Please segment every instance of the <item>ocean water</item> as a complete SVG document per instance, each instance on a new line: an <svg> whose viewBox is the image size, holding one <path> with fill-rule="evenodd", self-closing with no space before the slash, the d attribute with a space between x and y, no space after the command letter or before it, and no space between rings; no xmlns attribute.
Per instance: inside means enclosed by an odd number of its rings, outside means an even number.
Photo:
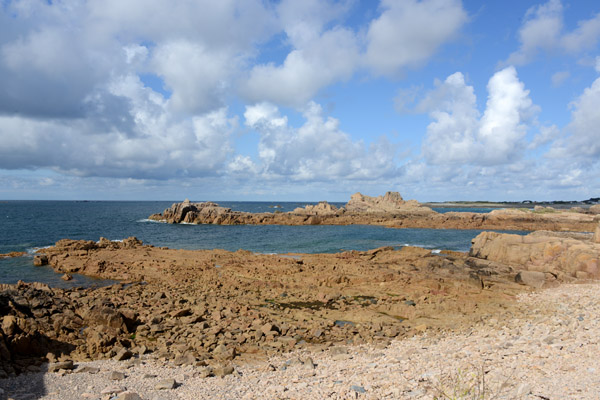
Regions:
<svg viewBox="0 0 600 400"><path fill-rule="evenodd" d="M400 247L409 245L441 250L467 251L470 247L471 239L482 231L471 230L393 229L375 226L354 225L348 226L260 226L176 225L156 222L146 219L150 214L160 212L174 203L161 201L126 202L30 201L0 201L0 254L15 251L27 251L30 256L0 260L0 283L14 283L18 281L40 281L59 287L101 285L108 283L76 275L74 281L64 282L50 267L33 267L32 260L35 249L51 245L62 238L94 240L105 237L111 240L120 240L134 235L147 244L185 249L222 249L234 251L240 249L261 253L328 253L346 250L366 250L384 246ZM238 211L260 212L287 211L313 203L297 202L217 202Z"/></svg>

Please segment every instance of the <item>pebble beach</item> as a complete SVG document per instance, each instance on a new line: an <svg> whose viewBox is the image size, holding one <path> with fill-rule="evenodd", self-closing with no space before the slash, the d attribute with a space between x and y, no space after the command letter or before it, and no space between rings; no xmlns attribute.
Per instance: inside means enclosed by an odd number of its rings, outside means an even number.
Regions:
<svg viewBox="0 0 600 400"><path fill-rule="evenodd" d="M11 379L0 380L3 398L19 400L32 399L205 399L345 399L349 398L382 399L594 399L600 398L600 381L598 357L600 353L600 306L597 301L600 294L600 284L566 284L537 292L520 294L513 318L485 318L462 332L429 335L426 330L423 334L381 345L348 346L336 345L290 353L251 363L234 363L234 373L220 377L206 377L205 367L175 367L168 362L144 357L121 362L110 360L79 363L70 371L28 373Z"/></svg>

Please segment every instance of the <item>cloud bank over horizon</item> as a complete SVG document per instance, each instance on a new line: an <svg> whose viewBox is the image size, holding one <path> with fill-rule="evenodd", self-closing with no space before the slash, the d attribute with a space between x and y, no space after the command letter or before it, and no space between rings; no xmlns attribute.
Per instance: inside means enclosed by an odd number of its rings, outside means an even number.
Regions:
<svg viewBox="0 0 600 400"><path fill-rule="evenodd" d="M178 198L342 200L356 190L378 195L389 189L420 200L557 198L580 199L600 196L600 7L550 0L527 8L515 7L501 15L486 7L472 9L459 0L382 0L378 3L355 1L279 1L243 0L166 2L160 0L144 1L8 0L0 11L0 198L174 199ZM500 41L491 20L511 21L510 32Z"/></svg>

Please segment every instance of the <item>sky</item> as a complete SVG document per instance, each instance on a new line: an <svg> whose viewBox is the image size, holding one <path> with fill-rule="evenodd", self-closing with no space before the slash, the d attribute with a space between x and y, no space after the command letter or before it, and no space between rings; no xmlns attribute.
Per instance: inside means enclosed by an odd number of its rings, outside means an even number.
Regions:
<svg viewBox="0 0 600 400"><path fill-rule="evenodd" d="M589 0L507 1L443 0L176 0L0 0L0 199L177 200L249 200L347 201L354 192L375 195L398 190L404 198L422 201L477 200L583 200L600 195L600 2Z"/></svg>

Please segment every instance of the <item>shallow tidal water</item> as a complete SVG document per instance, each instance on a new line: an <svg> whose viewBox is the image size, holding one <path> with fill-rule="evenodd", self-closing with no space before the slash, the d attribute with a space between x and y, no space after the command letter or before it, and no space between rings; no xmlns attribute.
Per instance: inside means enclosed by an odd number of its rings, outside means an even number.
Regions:
<svg viewBox="0 0 600 400"><path fill-rule="evenodd" d="M435 250L468 251L472 239L482 231L473 230L392 229L376 226L355 225L345 226L293 226L259 225L226 226L210 225L175 225L151 221L146 218L151 214L161 212L174 202L160 201L118 202L45 201L0 201L0 254L15 251L28 251L29 256L14 258L0 259L0 283L15 283L19 280L44 282L56 287L103 285L108 282L75 275L73 281L65 282L50 267L36 267L32 265L33 252L40 247L49 246L62 238L94 240L104 237L113 240L120 240L134 235L146 244L183 249L223 249L233 251L240 249L261 253L329 253L347 250L367 250L383 246L418 246ZM297 207L316 203L294 202L217 202L221 205L240 211L259 212L290 211ZM462 211L484 212L489 210L479 209ZM344 203L332 203L340 206Z"/></svg>

